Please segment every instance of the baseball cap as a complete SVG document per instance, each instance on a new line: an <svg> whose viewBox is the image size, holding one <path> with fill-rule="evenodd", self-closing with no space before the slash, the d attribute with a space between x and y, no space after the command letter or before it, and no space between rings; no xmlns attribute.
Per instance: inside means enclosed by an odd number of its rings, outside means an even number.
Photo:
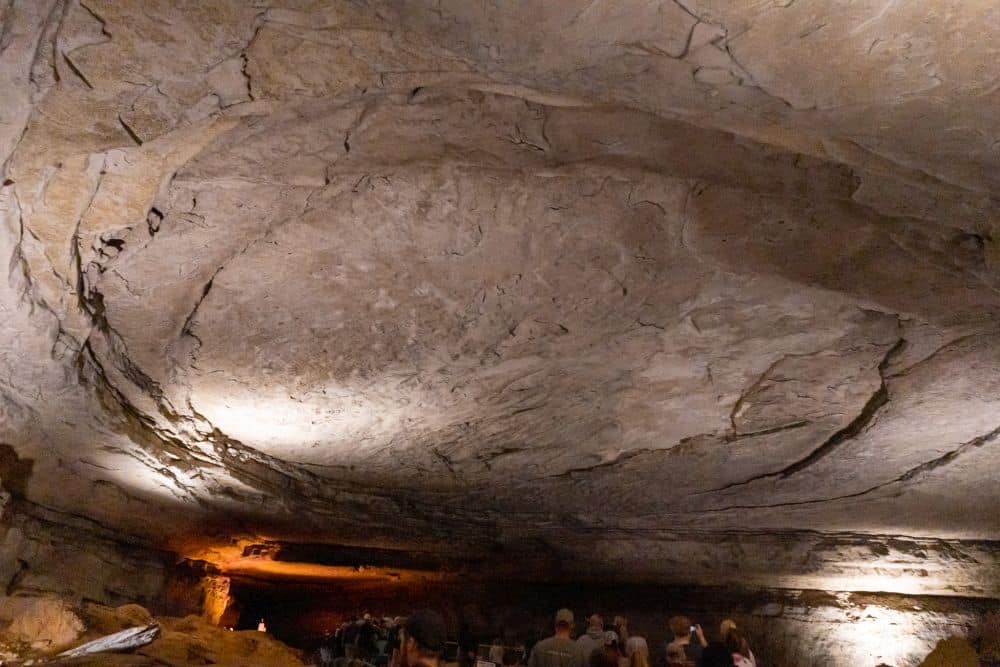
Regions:
<svg viewBox="0 0 1000 667"><path fill-rule="evenodd" d="M408 636L413 638L418 646L432 652L439 653L444 652L447 635L446 625L442 616L433 610L426 609L413 612L407 619L404 626L404 630Z"/></svg>
<svg viewBox="0 0 1000 667"><path fill-rule="evenodd" d="M566 608L562 608L557 611L555 618L556 623L564 623L568 625L574 625L574 616L572 611Z"/></svg>

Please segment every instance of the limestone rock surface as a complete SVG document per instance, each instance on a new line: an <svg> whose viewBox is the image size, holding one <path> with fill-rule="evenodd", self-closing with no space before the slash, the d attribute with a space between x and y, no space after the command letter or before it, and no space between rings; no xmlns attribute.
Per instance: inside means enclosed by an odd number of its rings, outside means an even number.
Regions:
<svg viewBox="0 0 1000 667"><path fill-rule="evenodd" d="M47 652L63 648L75 642L85 630L84 623L65 600L55 597L1 597L0 602L0 620L8 622L2 633L5 641L21 642L32 649Z"/></svg>
<svg viewBox="0 0 1000 667"><path fill-rule="evenodd" d="M1000 597L1000 486L994 482L1000 436L1000 114L1000 7L989 2L771 2L556 0L549 2L226 0L193 3L92 0L14 0L0 4L0 255L9 269L0 285L0 484L15 502L7 505L6 580L39 576L37 540L25 542L15 507L123 536L142 548L202 557L266 540L453 555L457 544L469 564L507 549L550 561L563 576ZM163 579L153 570L139 588L153 590Z"/></svg>

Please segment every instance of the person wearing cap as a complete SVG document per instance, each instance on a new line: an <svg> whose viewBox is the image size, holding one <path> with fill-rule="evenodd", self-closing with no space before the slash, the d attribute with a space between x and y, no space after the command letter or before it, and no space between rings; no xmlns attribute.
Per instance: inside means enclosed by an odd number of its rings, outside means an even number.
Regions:
<svg viewBox="0 0 1000 667"><path fill-rule="evenodd" d="M568 609L560 609L555 616L555 635L537 643L532 650L528 663L528 667L586 667L588 658L578 643L571 638L571 633L574 623L573 613Z"/></svg>
<svg viewBox="0 0 1000 667"><path fill-rule="evenodd" d="M400 660L399 667L440 667L442 663L441 657L445 649L447 634L446 626L443 617L438 613L431 610L420 610L410 615L406 620L400 633Z"/></svg>
<svg viewBox="0 0 1000 667"><path fill-rule="evenodd" d="M604 647L604 620L599 614L594 614L589 617L587 631L576 640L584 655L588 658L595 649Z"/></svg>

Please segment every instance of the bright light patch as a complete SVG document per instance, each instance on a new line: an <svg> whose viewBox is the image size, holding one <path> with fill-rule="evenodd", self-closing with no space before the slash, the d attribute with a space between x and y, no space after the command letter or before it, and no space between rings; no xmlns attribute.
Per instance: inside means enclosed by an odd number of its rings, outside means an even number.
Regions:
<svg viewBox="0 0 1000 667"><path fill-rule="evenodd" d="M281 387L261 387L252 391L240 390L223 393L201 392L191 399L198 411L224 433L263 452L291 461L310 463L345 463L344 455L362 448L367 444L375 444L395 433L402 418L400 406L385 403L340 389L336 390L313 391L301 396Z"/></svg>

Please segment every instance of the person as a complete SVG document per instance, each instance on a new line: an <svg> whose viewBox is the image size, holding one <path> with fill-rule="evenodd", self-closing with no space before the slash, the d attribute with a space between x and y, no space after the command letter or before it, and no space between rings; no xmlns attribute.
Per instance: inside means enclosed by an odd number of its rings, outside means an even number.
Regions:
<svg viewBox="0 0 1000 667"><path fill-rule="evenodd" d="M604 642L604 622L602 617L597 614L592 614L588 620L588 627L585 633L578 638L577 642L584 656L588 658L596 648L603 648Z"/></svg>
<svg viewBox="0 0 1000 667"><path fill-rule="evenodd" d="M351 618L349 623L343 633L344 655L349 660L355 660L358 656L357 641L361 625L364 621L355 617Z"/></svg>
<svg viewBox="0 0 1000 667"><path fill-rule="evenodd" d="M730 631L736 629L736 623L731 619L727 618L721 622L720 627L720 636L723 642L725 642L727 636Z"/></svg>
<svg viewBox="0 0 1000 667"><path fill-rule="evenodd" d="M447 633L445 622L442 616L435 611L427 609L416 611L407 618L400 633L400 667L439 667L443 664L441 658L445 648Z"/></svg>
<svg viewBox="0 0 1000 667"><path fill-rule="evenodd" d="M516 650L506 649L503 654L501 663L503 667L519 667L520 663L520 655Z"/></svg>
<svg viewBox="0 0 1000 667"><path fill-rule="evenodd" d="M490 646L488 654L489 661L497 665L501 665L504 653L504 648L501 639L497 637L493 641Z"/></svg>
<svg viewBox="0 0 1000 667"><path fill-rule="evenodd" d="M626 645L630 635L628 628L628 621L626 617L618 615L614 617L613 624L613 629L618 635L623 646Z"/></svg>
<svg viewBox="0 0 1000 667"><path fill-rule="evenodd" d="M320 666L325 667L329 667L333 664L334 654L333 647L334 639L332 633L328 630L326 630L323 635L319 649Z"/></svg>
<svg viewBox="0 0 1000 667"><path fill-rule="evenodd" d="M668 667L684 667L688 662L684 650L682 646L669 643L666 648L666 660Z"/></svg>
<svg viewBox="0 0 1000 667"><path fill-rule="evenodd" d="M376 650L376 642L378 634L378 630L370 614L366 613L363 618L358 631L356 642L358 652L357 654L360 659L367 662L371 662L375 656Z"/></svg>
<svg viewBox="0 0 1000 667"><path fill-rule="evenodd" d="M586 667L587 659L577 642L571 640L571 632L574 622L573 612L564 608L557 612L555 618L555 635L540 641L533 647L528 662L528 667Z"/></svg>
<svg viewBox="0 0 1000 667"><path fill-rule="evenodd" d="M675 663L691 662L700 663L703 649L707 644L704 634L700 625L692 626L690 620L684 616L674 616L669 619L668 625L674 639L667 647L668 662ZM698 641L691 641L694 637ZM681 659L676 658L681 655Z"/></svg>
<svg viewBox="0 0 1000 667"><path fill-rule="evenodd" d="M599 648L593 651L587 662L587 667L617 667L617 663L612 655L606 651Z"/></svg>
<svg viewBox="0 0 1000 667"><path fill-rule="evenodd" d="M719 642L712 642L703 648L701 661L698 664L702 667L733 667L733 662L731 654L725 645Z"/></svg>
<svg viewBox="0 0 1000 667"><path fill-rule="evenodd" d="M614 663L618 667L628 667L628 660L624 653L618 636L616 632L609 630L604 634L604 651L609 657L609 661Z"/></svg>
<svg viewBox="0 0 1000 667"><path fill-rule="evenodd" d="M398 652L400 648L400 635L402 627L403 619L397 616L393 618L392 622L387 633L387 644L385 650L386 654L390 656L395 652Z"/></svg>
<svg viewBox="0 0 1000 667"><path fill-rule="evenodd" d="M747 641L743 634L735 626L725 635L725 643L727 648L731 654L733 663L735 667L756 667L756 661Z"/></svg>
<svg viewBox="0 0 1000 667"><path fill-rule="evenodd" d="M644 637L633 635L628 638L625 644L625 652L628 659L628 667L650 667L648 645Z"/></svg>
<svg viewBox="0 0 1000 667"><path fill-rule="evenodd" d="M478 643L470 622L467 617L463 615L460 620L458 638L459 650L458 661L459 667L472 667L475 663L477 659L477 647Z"/></svg>

